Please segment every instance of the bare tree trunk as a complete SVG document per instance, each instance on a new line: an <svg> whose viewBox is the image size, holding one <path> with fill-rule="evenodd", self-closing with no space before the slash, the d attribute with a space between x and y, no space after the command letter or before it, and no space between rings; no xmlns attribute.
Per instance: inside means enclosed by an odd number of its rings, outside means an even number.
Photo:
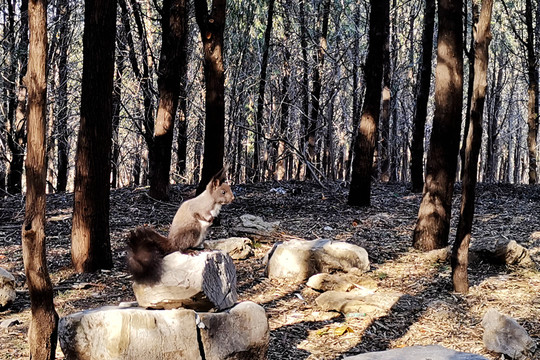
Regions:
<svg viewBox="0 0 540 360"><path fill-rule="evenodd" d="M421 192L424 186L423 167L425 126L430 89L432 69L432 60L433 40L435 9L435 0L425 0L424 24L422 38L422 61L419 76L418 85L418 90L416 96L416 104L413 125L413 134L411 148L411 170L412 192Z"/></svg>
<svg viewBox="0 0 540 360"><path fill-rule="evenodd" d="M439 0L439 26L435 94L435 110L432 133L426 167L426 178L423 197L420 207L413 238L413 246L418 249L429 250L445 247L448 243L452 199L459 149L463 87L462 0Z"/></svg>
<svg viewBox="0 0 540 360"><path fill-rule="evenodd" d="M377 130L379 118L381 97L382 69L384 39L386 34L384 30L385 24L389 15L389 0L370 0L371 5L368 52L365 68L366 78L366 91L363 109L359 127L354 130L358 132L354 146L354 156L352 172L352 178L348 200L348 205L359 206L370 206L370 199L373 163L373 158L377 136Z"/></svg>
<svg viewBox="0 0 540 360"><path fill-rule="evenodd" d="M150 186L149 195L160 200L168 199L172 146L174 126L174 121L177 109L180 90L180 57L186 41L186 5L185 0L163 0L162 31L162 45L159 69L158 85L160 97L158 111L155 124L153 141L149 147L149 172Z"/></svg>
<svg viewBox="0 0 540 360"><path fill-rule="evenodd" d="M209 13L206 0L195 0L195 11L203 45L204 59L204 71L206 86L206 113L203 163L201 180L197 189L198 194L203 192L210 179L223 167L224 147L224 130L225 118L224 85L225 75L223 57L224 34L226 9L226 0L213 0L211 9Z"/></svg>
<svg viewBox="0 0 540 360"><path fill-rule="evenodd" d="M264 172L264 170L260 168L259 164L261 156L261 145L263 133L264 132L262 122L263 118L265 89L267 79L267 70L271 36L273 24L274 8L275 0L269 0L268 3L267 22L267 26L265 30L263 51L259 83L258 97L257 102L257 110L255 120L255 134L253 162L254 182L259 182L261 179L261 171Z"/></svg>
<svg viewBox="0 0 540 360"><path fill-rule="evenodd" d="M302 68L301 97L301 122L303 129L304 136L300 138L300 147L303 152L305 152L305 148L308 143L308 132L310 119L309 118L309 72L307 50L307 44L308 34L305 13L305 6L306 0L299 0L300 31L300 38L302 57ZM302 164L303 163L299 162L296 176L299 180L301 174ZM310 173L306 170L306 175Z"/></svg>
<svg viewBox="0 0 540 360"><path fill-rule="evenodd" d="M112 105L113 109L112 122L112 146L111 169L111 187L114 188L118 187L119 183L118 175L120 150L119 136L120 114L121 103L122 83L122 79L124 75L125 63L124 54L127 50L125 46L125 28L120 28L121 34L117 37L121 40L117 42L118 52L116 59L116 71L113 88L113 92Z"/></svg>
<svg viewBox="0 0 540 360"><path fill-rule="evenodd" d="M187 39L189 36L189 12L187 8L184 13L185 34L182 48L180 52L180 82L179 105L179 113L177 139L177 156L176 171L179 176L184 176L187 165L187 145L188 115L187 113L188 109L187 105L188 87L188 43Z"/></svg>
<svg viewBox="0 0 540 360"><path fill-rule="evenodd" d="M116 0L85 0L85 25L83 39L83 69L81 103L81 121L77 145L72 234L72 261L76 272L91 272L101 269L108 269L112 267L112 259L109 230L110 188L110 163L112 128L112 102L116 23Z"/></svg>
<svg viewBox="0 0 540 360"><path fill-rule="evenodd" d="M29 142L26 163L26 179L27 185L25 215L22 233L23 259L31 304L32 319L29 327L28 338L30 349L30 358L36 360L47 360L55 358L57 339L58 316L55 310L53 300L53 287L48 273L45 248L45 221L46 199L45 191L46 179L45 134L46 130L46 72L47 50L47 31L46 0L32 0L29 4L29 26L30 40L28 72L26 76L26 85L28 89L28 103L29 107L28 118L28 136Z"/></svg>
<svg viewBox="0 0 540 360"><path fill-rule="evenodd" d="M467 271L468 261L468 251L471 234L475 203L475 190L477 179L478 159L481 148L482 132L482 120L487 83L488 51L491 39L490 26L493 0L484 0L475 36L474 85L474 89L472 94L470 116L470 123L465 152L465 160L463 178L463 184L460 214L456 238L452 251L452 273L454 290L461 293L467 293L469 287Z"/></svg>

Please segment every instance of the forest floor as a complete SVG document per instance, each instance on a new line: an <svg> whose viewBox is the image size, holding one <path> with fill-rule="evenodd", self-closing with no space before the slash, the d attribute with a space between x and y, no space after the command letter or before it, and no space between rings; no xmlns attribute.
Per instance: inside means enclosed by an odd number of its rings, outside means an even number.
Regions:
<svg viewBox="0 0 540 360"><path fill-rule="evenodd" d="M254 257L236 261L239 300L251 300L263 306L267 313L271 329L268 359L340 359L347 355L413 345L439 344L457 350L481 354L490 359L497 359L501 356L487 351L483 345L481 320L487 309L493 307L517 320L537 342L540 338L540 271L480 263L470 264L469 273L471 288L467 296L452 292L449 262L439 262L411 248L411 241L421 196L410 192L404 184L373 184L371 207L353 208L346 205L347 189L337 183L327 184L325 189L316 184L296 182L233 186L236 196L235 202L222 208L221 225L212 227L207 239L226 238L240 221L239 216L247 213L259 216L268 221L280 221L280 235L268 242L257 242ZM126 234L137 225L150 224L166 233L180 202L194 195L194 186L174 186L169 203L156 201L147 196L147 189L125 188L111 191L111 241L114 254L114 269L90 274L76 274L70 267L70 237L72 206L72 194L53 194L47 198L47 253L49 269L55 290L55 307L61 317L82 310L134 300L130 277L125 270ZM346 317L339 313L320 311L314 301L318 293L304 285L294 285L265 278L262 260L276 239L286 240L293 237L308 239L325 238L347 241L363 247L370 253L371 269L365 275L376 291L392 291L402 294L390 310ZM540 186L480 185L477 191L477 207L473 230L473 241L491 242L501 238L513 240L528 248L535 263L540 264ZM24 275L20 235L24 212L24 199L20 196L10 196L0 202L0 266L13 273L17 281L17 299L9 309L0 310L0 322L5 319L19 320L17 325L0 330L0 359L27 359L29 355L26 338L30 317L30 303ZM450 240L455 236L460 194L459 186L455 193ZM62 351L57 349L58 358L63 358Z"/></svg>

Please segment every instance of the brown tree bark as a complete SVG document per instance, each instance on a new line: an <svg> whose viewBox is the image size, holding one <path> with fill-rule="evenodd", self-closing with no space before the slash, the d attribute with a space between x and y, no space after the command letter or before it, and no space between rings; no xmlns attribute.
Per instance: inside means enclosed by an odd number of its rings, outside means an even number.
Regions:
<svg viewBox="0 0 540 360"><path fill-rule="evenodd" d="M46 198L45 191L47 166L45 158L46 144L45 140L46 126L46 72L47 50L47 29L46 0L30 0L29 5L29 30L30 38L28 71L25 80L28 91L28 151L26 161L26 182L27 186L25 212L22 235L23 259L31 304L32 317L28 332L28 338L30 350L30 358L36 360L43 360L54 359L57 342L58 315L55 310L53 300L53 287L48 273L45 248L45 220Z"/></svg>
<svg viewBox="0 0 540 360"><path fill-rule="evenodd" d="M537 171L536 153L538 129L538 112L539 106L538 91L538 75L537 62L534 42L533 9L531 0L526 0L525 18L527 31L527 39L526 44L527 52L528 94L528 114L527 121L528 129L527 142L529 153L529 184L536 184L538 180Z"/></svg>
<svg viewBox="0 0 540 360"><path fill-rule="evenodd" d="M185 0L164 0L163 4L162 25L162 44L158 78L159 104L155 123L153 140L149 149L149 175L150 183L149 196L162 200L168 199L172 146L175 116L177 111L180 91L180 65L181 55L186 39L186 13L187 9Z"/></svg>
<svg viewBox="0 0 540 360"><path fill-rule="evenodd" d="M482 7L475 37L474 78L474 88L471 101L470 120L469 130L466 144L461 207L456 239L453 246L451 259L454 290L461 293L467 293L469 286L467 270L468 262L468 250L470 241L475 204L475 189L477 181L478 159L481 147L482 133L482 120L487 83L488 51L491 39L490 26L493 0L482 0Z"/></svg>
<svg viewBox="0 0 540 360"><path fill-rule="evenodd" d="M27 90L22 77L27 73L28 49L29 42L28 35L28 0L22 0L20 11L21 17L19 30L20 36L20 41L16 58L13 59L12 74L12 78L8 83L18 86L16 96L11 96L8 109L8 132L7 136L8 144L12 157L8 171L7 178L7 192L13 194L20 193L22 189L22 177L24 162L24 155L27 141L26 137L27 105ZM16 69L20 69L19 78L15 83ZM14 11L14 6L9 2L8 11ZM12 28L9 33L14 37L14 28L10 25ZM10 15L10 19L14 19L14 15Z"/></svg>
<svg viewBox="0 0 540 360"><path fill-rule="evenodd" d="M366 91L360 124L358 128L353 130L358 132L354 146L354 157L352 169L352 177L348 199L348 204L355 206L370 206L370 199L374 151L377 137L381 98L382 70L384 39L386 33L384 29L389 13L389 0L371 0L368 53L365 66L366 82Z"/></svg>
<svg viewBox="0 0 540 360"><path fill-rule="evenodd" d="M275 0L268 0L267 22L267 26L265 30L263 50L259 83L258 97L257 102L257 110L255 120L255 134L253 162L254 182L259 182L261 179L261 172L264 173L264 169L260 168L261 151L262 139L264 130L262 124L264 108L264 100L267 77L267 71L271 37L273 25L274 9Z"/></svg>
<svg viewBox="0 0 540 360"><path fill-rule="evenodd" d="M224 85L225 76L224 72L223 51L226 8L226 0L213 0L210 13L206 0L195 0L195 10L197 23L200 30L203 47L204 58L203 62L206 87L205 102L206 114L204 138L203 161L201 180L197 189L198 194L203 192L210 179L223 167L224 147L224 126L225 118Z"/></svg>
<svg viewBox="0 0 540 360"><path fill-rule="evenodd" d="M413 237L413 246L418 249L429 250L440 248L447 246L448 240L452 200L459 148L463 87L463 80L462 1L438 0L438 17L439 21L435 94L435 109L432 133L426 167L426 177L423 196Z"/></svg>
<svg viewBox="0 0 540 360"><path fill-rule="evenodd" d="M189 16L188 18L189 11L185 10L184 14L185 34L183 43L180 52L180 80L179 103L179 113L177 137L177 152L176 173L180 176L184 176L187 164L187 144L188 138L187 139L188 122L187 124L188 114L187 100L188 92L187 90L188 86L188 43L187 39L189 36Z"/></svg>
<svg viewBox="0 0 540 360"><path fill-rule="evenodd" d="M72 231L72 261L76 272L91 272L101 269L108 269L112 267L112 260L109 229L110 189L110 163L112 128L112 102L116 23L116 0L85 0L85 24L83 38L83 68L81 102L81 115L76 154L76 166L74 196L74 207Z"/></svg>
<svg viewBox="0 0 540 360"><path fill-rule="evenodd" d="M422 40L422 61L419 76L418 84L419 84L416 96L416 105L413 123L413 129L411 149L411 179L413 192L421 192L424 186L423 167L425 126L430 89L432 69L432 62L433 40L435 12L435 0L425 0L425 7Z"/></svg>
<svg viewBox="0 0 540 360"><path fill-rule="evenodd" d="M124 72L126 67L124 54L128 52L125 45L126 35L126 28L119 26L117 31L120 33L116 36L118 37L117 46L118 50L115 61L116 62L115 75L113 84L112 113L112 143L111 166L111 188L117 188L119 184L119 170L120 142L119 136L120 118L122 87L122 80L124 76Z"/></svg>

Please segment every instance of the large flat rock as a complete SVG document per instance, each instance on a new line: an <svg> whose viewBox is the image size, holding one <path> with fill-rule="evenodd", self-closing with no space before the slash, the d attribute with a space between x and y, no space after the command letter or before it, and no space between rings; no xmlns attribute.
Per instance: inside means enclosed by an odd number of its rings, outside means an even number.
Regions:
<svg viewBox="0 0 540 360"><path fill-rule="evenodd" d="M201 313L186 309L150 310L134 308L106 307L77 313L61 318L59 324L59 339L60 345L67 359L88 360L191 360L204 359L208 360L229 359L266 359L269 337L269 330L267 318L263 308L252 302L242 302L225 312L215 313Z"/></svg>

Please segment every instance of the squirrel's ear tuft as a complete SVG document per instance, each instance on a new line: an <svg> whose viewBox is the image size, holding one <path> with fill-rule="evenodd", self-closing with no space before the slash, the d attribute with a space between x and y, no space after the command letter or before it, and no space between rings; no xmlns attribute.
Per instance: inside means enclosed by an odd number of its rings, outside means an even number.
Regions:
<svg viewBox="0 0 540 360"><path fill-rule="evenodd" d="M213 176L212 181L217 180L218 180L220 185L221 184L226 180L226 174L228 167L226 166L224 166Z"/></svg>

